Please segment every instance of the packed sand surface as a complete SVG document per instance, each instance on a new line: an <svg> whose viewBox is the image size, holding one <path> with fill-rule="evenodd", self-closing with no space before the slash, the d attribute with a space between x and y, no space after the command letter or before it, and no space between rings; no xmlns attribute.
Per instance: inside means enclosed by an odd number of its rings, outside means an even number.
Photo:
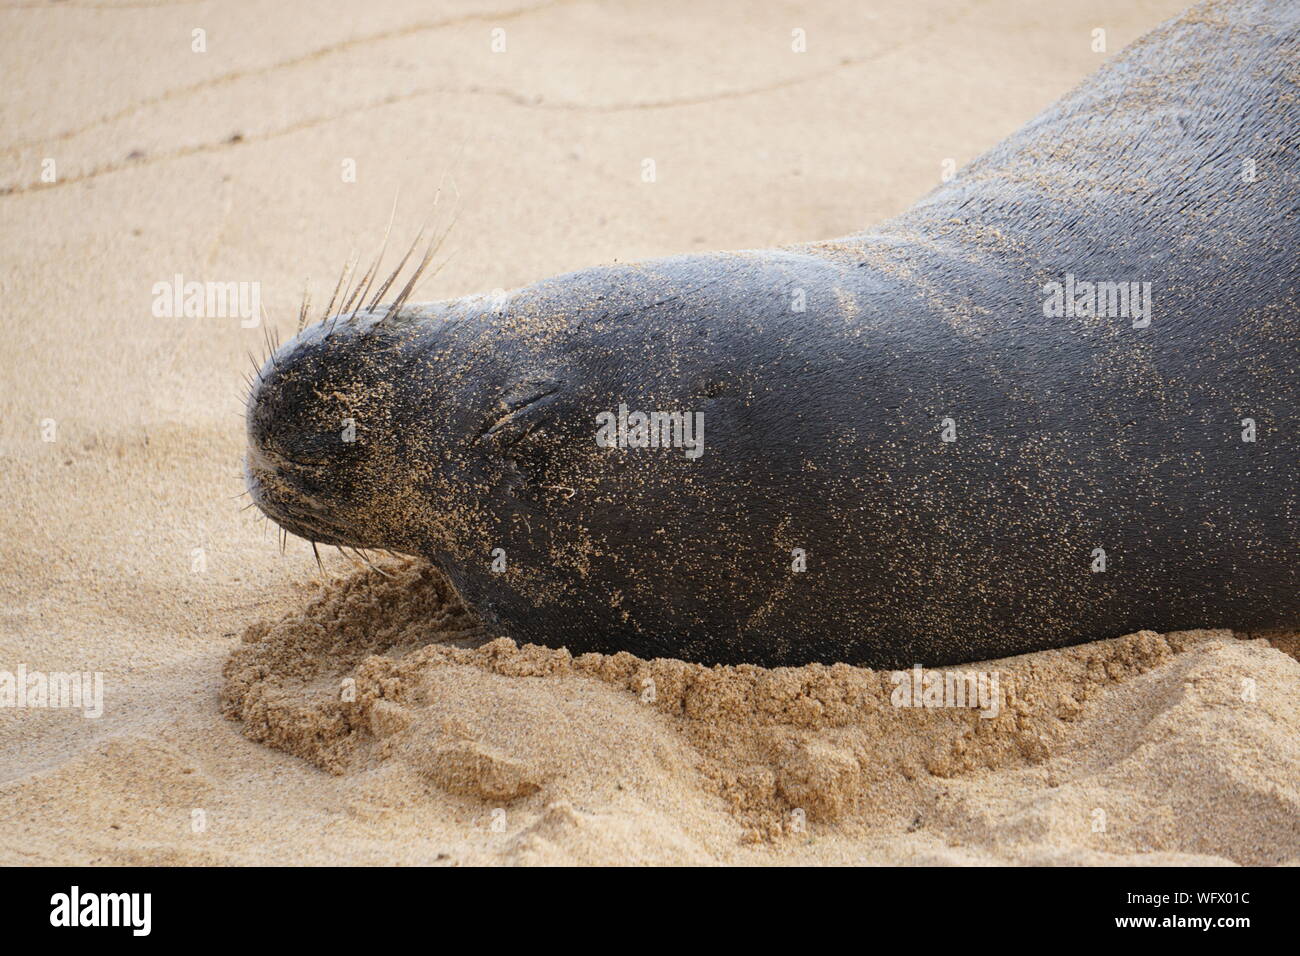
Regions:
<svg viewBox="0 0 1300 956"><path fill-rule="evenodd" d="M329 552L322 576L306 543L291 539L284 554L241 493L243 374L269 331L291 336L304 285L323 303L350 254L377 248L399 187L394 236L409 238L429 215L456 215L447 265L418 290L423 300L513 287L584 265L709 249L754 248L845 235L899 212L937 183L947 159L960 166L1014 130L1133 39L1182 8L1181 0L915 2L777 4L417 3L65 3L0 6L0 209L1 352L0 672L101 672L103 716L49 707L0 707L0 863L541 864L545 863L1298 863L1300 856L1300 637L1208 630L1132 636L955 669L997 676L996 707L895 707L893 674L845 666L723 667L519 647L486 631L429 566L385 558L376 572ZM267 319L158 317L152 289L179 274L198 281L259 282ZM807 53L791 52L793 29L807 31ZM1091 50L1094 28L1105 28L1107 54ZM644 158L656 159L656 182L641 181Z"/></svg>

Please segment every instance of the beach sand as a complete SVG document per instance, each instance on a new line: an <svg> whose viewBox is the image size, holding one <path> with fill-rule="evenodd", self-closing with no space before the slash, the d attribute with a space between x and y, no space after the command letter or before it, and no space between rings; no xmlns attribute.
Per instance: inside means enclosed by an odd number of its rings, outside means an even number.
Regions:
<svg viewBox="0 0 1300 956"><path fill-rule="evenodd" d="M377 248L399 188L394 238L408 241L427 218L454 222L447 265L419 289L421 300L508 288L583 266L708 249L757 248L848 234L901 211L938 183L946 159L960 166L1010 133L1137 36L1182 8L1181 0L836 4L658 3L96 3L71 1L0 6L0 209L3 411L0 421L0 671L102 672L103 716L49 707L0 707L0 862L8 864L987 863L1271 864L1300 861L1300 669L1296 636L1205 631L1138 635L968 667L999 677L998 711L891 707L891 675L852 667L728 668L568 653L489 640L434 572L416 562L387 562L388 578L326 553L323 584L308 545L291 539L284 555L255 511L240 511L243 377L269 330L291 336L305 285L322 304L351 253ZM153 288L174 278L259 283L267 319L158 317ZM1108 54L1091 50L1093 28L1105 28ZM807 53L791 52L792 30L806 30ZM656 182L642 181L644 159L655 159Z"/></svg>

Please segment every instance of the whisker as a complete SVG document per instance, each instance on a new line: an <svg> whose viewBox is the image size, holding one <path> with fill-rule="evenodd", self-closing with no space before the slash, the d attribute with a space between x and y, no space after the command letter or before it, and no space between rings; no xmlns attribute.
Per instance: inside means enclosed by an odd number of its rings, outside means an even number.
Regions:
<svg viewBox="0 0 1300 956"><path fill-rule="evenodd" d="M361 274L356 287L345 290L345 300L341 303L338 311L340 316L348 316L348 320L351 320L352 307L357 292L366 281L366 276ZM358 266L359 264L359 255L358 257Z"/></svg>
<svg viewBox="0 0 1300 956"><path fill-rule="evenodd" d="M386 230L384 245L381 249L380 256L366 273L360 279L355 289L351 290L340 312L344 314L352 313L354 304L359 304L364 297L364 291L368 291L370 283L372 283L387 243L388 235ZM355 313L350 317L355 319ZM391 230L391 219L389 227ZM395 216L395 206L393 212Z"/></svg>
<svg viewBox="0 0 1300 956"><path fill-rule="evenodd" d="M321 321L330 318L333 313L334 304L338 299L339 293L349 272L349 263L345 261L343 269L336 284L334 291L324 312L321 317ZM332 322L330 328L326 333L326 337L333 331L333 324Z"/></svg>
<svg viewBox="0 0 1300 956"><path fill-rule="evenodd" d="M453 230L459 218L459 209L454 213L451 221L441 235L432 241L421 262L412 275L404 288L391 305L381 320L380 324L385 323L405 305L426 267L437 254ZM446 265L445 261L433 274L435 275ZM435 196L435 206L438 201ZM439 186L439 195L442 190Z"/></svg>
<svg viewBox="0 0 1300 956"><path fill-rule="evenodd" d="M390 217L379 252L364 290L359 297L358 304L363 304L377 275L379 267L385 254L395 216L399 194L395 192L392 209L390 213Z"/></svg>
<svg viewBox="0 0 1300 956"><path fill-rule="evenodd" d="M304 297L300 308L297 326L297 333L301 333L305 325L306 319L310 309L310 276L308 276L304 287Z"/></svg>
<svg viewBox="0 0 1300 956"><path fill-rule="evenodd" d="M268 358L270 358L274 368L279 369L278 362L275 361L274 353L278 347L278 340L275 346L271 346L270 337L267 331L270 327L271 323L269 315L266 310L265 305L259 301L263 320L262 327L264 334L268 349ZM265 366L266 357L261 364ZM278 329L277 331L277 340L278 338Z"/></svg>
<svg viewBox="0 0 1300 956"><path fill-rule="evenodd" d="M418 280L436 252L437 246L437 240L433 240L408 281L396 298L390 305L380 324L385 323L400 310L413 290Z"/></svg>
<svg viewBox="0 0 1300 956"><path fill-rule="evenodd" d="M418 245L426 230L426 226L422 226L407 252L402 258L393 272L382 285L369 304L368 308L373 309L398 277Z"/></svg>
<svg viewBox="0 0 1300 956"><path fill-rule="evenodd" d="M354 551L370 569L386 578L391 579L391 576L373 564L364 553L359 550L360 549L353 548Z"/></svg>
<svg viewBox="0 0 1300 956"><path fill-rule="evenodd" d="M275 349L272 345L268 325L264 323L262 328L264 335L264 341L269 353L269 357L274 368L279 369L278 363L275 359Z"/></svg>
<svg viewBox="0 0 1300 956"><path fill-rule="evenodd" d="M348 295L348 287L355 276L360 259L360 252L354 252L351 264L345 271L347 279L344 285L343 294L345 300ZM339 319L346 311L343 307L345 301L341 299L338 304L338 308L331 323L328 335L332 333Z"/></svg>

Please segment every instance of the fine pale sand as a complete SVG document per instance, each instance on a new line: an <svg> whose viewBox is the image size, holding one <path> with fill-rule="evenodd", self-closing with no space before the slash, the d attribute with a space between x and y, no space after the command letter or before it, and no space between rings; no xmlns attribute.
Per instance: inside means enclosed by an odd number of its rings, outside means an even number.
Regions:
<svg viewBox="0 0 1300 956"><path fill-rule="evenodd" d="M1106 59L1090 47L1099 26L1112 53L1182 7L1180 0L885 2L861 5L507 3L64 2L0 7L0 209L3 415L0 419L0 672L102 672L105 713L0 706L0 863L1280 863L1300 861L1300 670L1296 635L1142 634L969 667L999 677L998 712L892 707L890 674L843 666L764 670L567 653L491 640L426 566L386 560L385 577L326 554L324 586L307 545L291 539L285 556L253 511L241 512L242 375L262 348L262 328L242 328L239 317L163 318L153 312L154 283L186 280L259 283L271 330L291 335L304 282L323 303L350 252L376 248L400 186L394 237L410 240L444 184L440 220L457 211L449 264L418 291L420 300L506 288L586 265L705 249L759 247L844 235L898 212L936 184L947 158L960 166L1018 127ZM791 52L792 30L806 30L807 53Z"/></svg>

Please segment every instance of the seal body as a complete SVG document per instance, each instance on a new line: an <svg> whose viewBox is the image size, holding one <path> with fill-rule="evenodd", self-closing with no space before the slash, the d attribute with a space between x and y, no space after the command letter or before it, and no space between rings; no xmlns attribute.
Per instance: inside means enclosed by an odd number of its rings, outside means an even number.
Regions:
<svg viewBox="0 0 1300 956"><path fill-rule="evenodd" d="M791 665L815 661L890 667L970 661L1125 634L1213 626L1262 629L1300 623L1300 439L1300 6L1241 2L1199 8L1139 41L1064 99L897 219L858 236L775 251L689 256L574 273L541 282L502 300L475 298L337 317L308 329L269 361L249 403L249 482L255 498L275 520L313 540L414 553L435 562L496 633L544 645L710 662Z"/></svg>

